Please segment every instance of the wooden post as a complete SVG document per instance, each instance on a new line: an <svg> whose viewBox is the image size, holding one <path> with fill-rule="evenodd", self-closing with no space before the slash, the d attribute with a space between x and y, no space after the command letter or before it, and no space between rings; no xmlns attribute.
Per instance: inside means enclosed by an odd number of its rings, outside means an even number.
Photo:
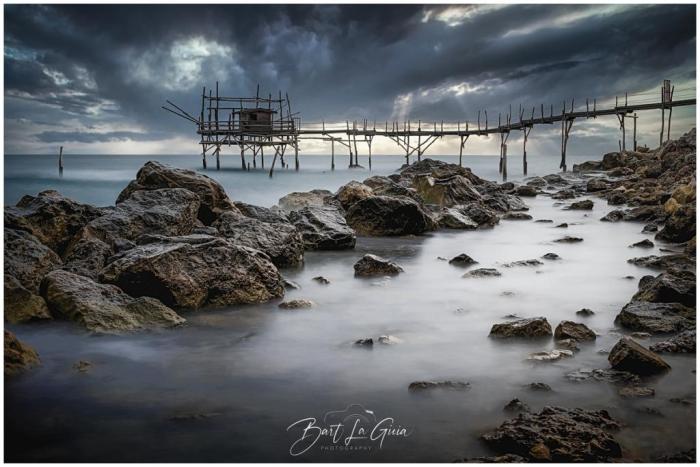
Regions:
<svg viewBox="0 0 700 467"><path fill-rule="evenodd" d="M368 165L370 172L372 169L372 148L371 150L372 142L372 137L370 137L368 141Z"/></svg>
<svg viewBox="0 0 700 467"><path fill-rule="evenodd" d="M262 146L260 146L261 165L261 166L264 170L265 167L264 160L264 147Z"/></svg>
<svg viewBox="0 0 700 467"><path fill-rule="evenodd" d="M503 134L501 131L500 136L500 143L499 162L499 174L503 174ZM500 123L499 126L500 128Z"/></svg>
<svg viewBox="0 0 700 467"><path fill-rule="evenodd" d="M203 150L202 155L202 159L203 169L207 169L206 158L206 145L202 145Z"/></svg>
<svg viewBox="0 0 700 467"><path fill-rule="evenodd" d="M529 134L529 130L530 131L532 127L528 128L526 127L524 128L523 129L523 174L527 176L527 158L526 145Z"/></svg>
<svg viewBox="0 0 700 467"><path fill-rule="evenodd" d="M299 169L299 149L298 140L299 139L295 138L294 146L295 154L295 171L298 171Z"/></svg>
<svg viewBox="0 0 700 467"><path fill-rule="evenodd" d="M59 171L59 175L62 175L63 173L63 146L60 146L59 152L58 165Z"/></svg>
<svg viewBox="0 0 700 467"><path fill-rule="evenodd" d="M216 169L219 170L220 170L220 148L221 147L217 146L216 151Z"/></svg>
<svg viewBox="0 0 700 467"><path fill-rule="evenodd" d="M269 175L270 179L273 175L273 173L277 157L279 153L279 146L275 148L275 153L274 155L272 164L270 168Z"/></svg>
<svg viewBox="0 0 700 467"><path fill-rule="evenodd" d="M240 146L241 164L242 169L244 170L246 169L245 154L244 145L241 144Z"/></svg>
<svg viewBox="0 0 700 467"><path fill-rule="evenodd" d="M504 142L502 145L502 159L503 161L502 168L503 182L507 181L507 144Z"/></svg>
<svg viewBox="0 0 700 467"><path fill-rule="evenodd" d="M671 120L673 107L669 106L668 122L667 129L667 141L670 140L671 124ZM669 103L669 105L672 101L675 88L675 86L674 85L671 89Z"/></svg>
<svg viewBox="0 0 700 467"><path fill-rule="evenodd" d="M462 161L463 151L465 144L465 138L464 136L460 136L460 141L459 160L459 166L462 167Z"/></svg>
<svg viewBox="0 0 700 467"><path fill-rule="evenodd" d="M636 113L634 113L633 116L633 149L636 153L637 149L637 118L638 118Z"/></svg>
<svg viewBox="0 0 700 467"><path fill-rule="evenodd" d="M421 151L421 133L420 135L421 129L421 122L419 119L418 132L418 140L417 155L417 159L420 163L422 154Z"/></svg>
<svg viewBox="0 0 700 467"><path fill-rule="evenodd" d="M574 119L572 118L568 120L562 119L562 157L560 167L565 173L567 171L566 158L566 150L570 131L573 124Z"/></svg>
<svg viewBox="0 0 700 467"><path fill-rule="evenodd" d="M334 152L334 146L335 140L332 136L331 143L331 170L333 170L335 169Z"/></svg>

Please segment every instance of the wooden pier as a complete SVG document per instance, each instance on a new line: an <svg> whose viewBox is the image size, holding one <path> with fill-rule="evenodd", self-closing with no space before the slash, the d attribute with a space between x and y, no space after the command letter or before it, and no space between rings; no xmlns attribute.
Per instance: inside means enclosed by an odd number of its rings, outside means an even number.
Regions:
<svg viewBox="0 0 700 467"><path fill-rule="evenodd" d="M506 115L498 114L497 125L489 126L487 110L477 112L477 122L437 122L385 121L382 126L367 120L329 124L322 122L302 125L300 117L292 113L288 96L260 98L258 92L255 98L232 98L219 96L218 82L215 95L203 88L201 113L197 119L169 101L165 109L196 124L202 147L203 167L207 168L206 157L210 149L216 158L217 169L220 168L221 146L236 146L240 148L242 169L250 169L245 160L245 150L253 153L253 166L257 166L258 156L264 169L264 147L270 147L275 151L269 173L272 177L277 159L285 166L284 155L287 145L291 145L295 152L295 169L299 170L299 140L323 140L331 143L331 169L335 169L335 145L339 144L348 150L349 167L359 166L358 143L367 145L369 169L372 164L372 144L375 137L389 138L401 148L408 164L414 154L418 161L437 140L446 137L459 137L459 164L462 165L463 153L470 136L487 136L496 134L500 136L499 172L507 179L508 138L511 132L523 131L522 161L523 173L527 174L527 140L534 126L561 124L561 151L560 170L567 171L567 147L573 125L577 119L588 119L616 115L621 129L620 151L626 151L626 120L633 119L633 150L637 148L637 112L661 110L660 144L670 138L672 108L696 105L696 98L674 99L674 88L667 79L662 86L658 101L636 103L626 95L615 98L615 104L600 108L596 99L587 100L577 108L575 101L563 102L556 114L552 104L547 110L544 105L526 110L521 105L514 116L511 108Z"/></svg>

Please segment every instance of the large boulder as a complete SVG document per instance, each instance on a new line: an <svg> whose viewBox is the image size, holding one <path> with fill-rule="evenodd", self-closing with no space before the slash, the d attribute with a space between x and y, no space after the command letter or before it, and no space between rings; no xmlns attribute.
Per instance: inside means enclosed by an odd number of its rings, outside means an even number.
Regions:
<svg viewBox="0 0 700 467"><path fill-rule="evenodd" d="M656 236L656 238L671 242L678 243L688 241L696 235L696 208L694 203L690 203L679 207L665 220L663 228Z"/></svg>
<svg viewBox="0 0 700 467"><path fill-rule="evenodd" d="M440 228L472 230L478 228L479 224L473 220L459 209L455 207L444 207L437 215L437 222Z"/></svg>
<svg viewBox="0 0 700 467"><path fill-rule="evenodd" d="M16 278L22 286L31 292L37 292L39 285L46 274L52 270L58 268L62 264L61 260L55 252L43 244L33 235L25 231L4 228L4 273Z"/></svg>
<svg viewBox="0 0 700 467"><path fill-rule="evenodd" d="M644 376L663 372L672 368L664 360L653 352L647 349L632 339L627 337L623 337L618 342L611 350L608 356L608 360L612 368L616 370L630 372L635 374Z"/></svg>
<svg viewBox="0 0 700 467"><path fill-rule="evenodd" d="M139 171L136 178L121 192L117 199L117 204L127 200L138 190L156 190L166 188L179 188L188 190L196 195L199 201L198 206L198 218L204 223L208 225L222 212L236 209L220 184L206 175L200 174L190 170L173 167L153 161L148 161Z"/></svg>
<svg viewBox="0 0 700 467"><path fill-rule="evenodd" d="M374 195L391 196L406 196L422 203L422 199L415 189L402 185L387 177L381 176L373 176L364 180L363 184L370 187Z"/></svg>
<svg viewBox="0 0 700 467"><path fill-rule="evenodd" d="M494 337L507 338L517 337L521 338L548 337L552 337L552 329L545 317L537 317L535 318L521 319L507 322L494 324L492 327L489 335Z"/></svg>
<svg viewBox="0 0 700 467"><path fill-rule="evenodd" d="M334 194L327 190L314 189L308 192L292 192L279 199L278 204L279 208L287 212L300 210L305 207L312 206L322 206L330 204Z"/></svg>
<svg viewBox="0 0 700 467"><path fill-rule="evenodd" d="M43 298L37 294L27 289L13 276L5 274L4 279L4 316L5 320L11 323L18 323L43 319L50 319L51 315L47 306Z"/></svg>
<svg viewBox="0 0 700 467"><path fill-rule="evenodd" d="M556 328L554 332L554 337L559 340L566 339L572 339L576 341L591 341L596 339L596 334L584 324L570 321L562 321Z"/></svg>
<svg viewBox="0 0 700 467"><path fill-rule="evenodd" d="M187 235L198 225L197 216L200 206L200 197L191 191L181 188L165 188L161 189L132 191L126 199L120 194L120 200L115 207L102 216L91 221L85 228L89 233L111 246L120 239L132 240L143 234L180 235ZM74 241L86 235L82 232Z"/></svg>
<svg viewBox="0 0 700 467"><path fill-rule="evenodd" d="M412 186L417 192L425 203L437 205L443 207L448 207L473 201L481 200L481 195L475 189L469 179L459 175L455 175L444 178L435 178L430 175L420 175L413 178Z"/></svg>
<svg viewBox="0 0 700 467"><path fill-rule="evenodd" d="M373 195L373 191L372 188L364 184L353 180L339 188L335 195L336 199L340 202L341 206L346 210L356 202Z"/></svg>
<svg viewBox="0 0 700 467"><path fill-rule="evenodd" d="M354 264L355 276L365 277L378 276L397 275L404 270L396 263L373 254L366 254Z"/></svg>
<svg viewBox="0 0 700 467"><path fill-rule="evenodd" d="M652 279L640 284L639 291L632 297L632 301L644 301L658 303L679 303L689 307L694 307L696 300L696 281L695 274L691 271L683 271L675 270L673 271L665 272Z"/></svg>
<svg viewBox="0 0 700 467"><path fill-rule="evenodd" d="M164 328L183 324L185 320L158 300L150 297L133 298L114 285L102 284L97 283L88 278L61 270L56 270L47 275L41 286L42 293L53 313L74 321L91 331L104 334L115 334L151 328Z"/></svg>
<svg viewBox="0 0 700 467"><path fill-rule="evenodd" d="M102 269L114 252L115 248L100 239L90 229L85 229L78 235L73 240L64 253L64 264L62 269L96 280L100 270Z"/></svg>
<svg viewBox="0 0 700 467"><path fill-rule="evenodd" d="M240 202L234 202L235 207L245 216L269 223L288 223L289 221L285 213L276 206L272 208L267 208Z"/></svg>
<svg viewBox="0 0 700 467"><path fill-rule="evenodd" d="M5 227L27 231L36 237L39 241L59 254L63 253L71 238L85 226L88 222L102 214L101 210L90 205L79 203L53 190L47 190L39 193L36 197L28 195L24 196L14 207L5 207Z"/></svg>
<svg viewBox="0 0 700 467"><path fill-rule="evenodd" d="M14 376L23 372L41 363L37 353L33 348L26 344L19 341L15 335L9 331L5 330L4 333L4 372L5 376Z"/></svg>
<svg viewBox="0 0 700 467"><path fill-rule="evenodd" d="M149 296L159 299L168 306L198 308L208 305L219 306L265 302L274 298L282 297L284 293L283 281L277 269L265 253L234 244L225 239L201 235L192 237L157 238L155 242L142 245L127 251L123 255L106 266L100 274L100 281L114 284L133 296Z"/></svg>
<svg viewBox="0 0 700 467"><path fill-rule="evenodd" d="M628 329L635 331L646 332L654 334L659 333L670 333L694 327L695 323L695 310L682 305L678 303L656 303L641 301L634 301L627 304L616 317L616 323Z"/></svg>
<svg viewBox="0 0 700 467"><path fill-rule="evenodd" d="M338 250L354 248L356 240L355 231L349 227L347 222L339 208L331 205L310 205L295 211L291 211L288 216L290 221L301 234L306 250Z"/></svg>
<svg viewBox="0 0 700 467"><path fill-rule="evenodd" d="M425 208L411 198L405 197L372 196L361 200L352 205L345 215L348 223L358 234L372 236L386 236L420 234L427 231L434 230L437 226L436 222Z"/></svg>
<svg viewBox="0 0 700 467"><path fill-rule="evenodd" d="M595 411L545 406L539 414L523 412L515 418L506 421L498 428L481 436L488 446L500 454L521 456L531 462L610 462L622 456L621 446L609 432L618 430L621 426L604 410Z"/></svg>
<svg viewBox="0 0 700 467"><path fill-rule="evenodd" d="M300 265L303 261L304 245L302 237L294 225L287 222L268 223L234 212L225 212L212 224L222 236L229 239L235 244L257 249L267 254L276 266L280 267Z"/></svg>

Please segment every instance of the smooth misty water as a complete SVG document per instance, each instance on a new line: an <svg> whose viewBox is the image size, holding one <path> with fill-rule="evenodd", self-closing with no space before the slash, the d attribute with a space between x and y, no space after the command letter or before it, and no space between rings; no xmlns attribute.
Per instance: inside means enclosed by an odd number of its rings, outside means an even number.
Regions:
<svg viewBox="0 0 700 467"><path fill-rule="evenodd" d="M535 219L553 219L553 224L506 220L490 231L438 232L411 238L361 238L353 251L307 253L303 268L282 271L303 288L287 292L287 298L309 298L318 304L311 310L281 311L277 303L184 313L189 323L181 329L124 336L90 336L71 324L59 322L9 327L40 352L43 366L5 384L6 460L60 461L446 461L488 454L477 436L509 417L501 408L516 396L538 411L543 405L608 409L626 425L618 437L631 457L646 458L695 446L695 407L668 402L672 397L695 397L695 356L665 356L674 369L666 375L646 382L657 390L655 399L622 400L613 384L592 382L572 383L563 375L581 368L607 368L607 356L597 351L611 349L622 331L614 327L613 318L636 290L639 277L653 272L627 264L627 258L659 253L660 243L652 250L630 249L628 245L645 238L638 223L603 223L598 220L610 208L598 199L592 212L566 211L545 196L526 200ZM5 202L14 202L20 195L51 187L84 201L109 205L146 158L85 158L79 170L69 158L63 180L51 173L55 160L36 158L30 165L6 157ZM294 459L287 452L299 433L285 431L294 421L342 409L356 403L413 430L408 438L392 438L368 452L334 452L315 450ZM489 327L509 314L546 317L553 326L565 319L585 322L601 335L572 358L544 365L525 361L530 352L552 348L552 342L506 342L488 338ZM363 180L369 172L341 170L321 174L321 159L302 158L302 172L279 172L271 182L264 173L206 172L221 181L233 199L269 206L287 192L315 188L335 189L350 178ZM354 279L352 264L367 251L396 260L406 272L392 279ZM442 261L464 251L486 267L499 267L504 276L490 279L462 279L463 270ZM411 381L428 379L469 380L472 390L412 394L406 389ZM550 250L563 258L536 268L503 268L503 262L539 257ZM371 351L351 346L355 339L391 334L404 341L394 346L375 345ZM494 158L469 158L468 163L480 176L496 179ZM377 158L374 173L390 173L402 160ZM531 174L554 172L555 160L531 162ZM535 394L522 386L535 381L548 383L555 392ZM584 243L571 245L551 243L563 234L582 236ZM197 160L181 157L157 158L184 167L195 167ZM71 368L80 359L94 363L84 375ZM574 312L586 306L597 313L589 318L579 318ZM311 279L321 274L333 282L323 287ZM187 414L208 414L197 419L171 420ZM646 407L660 410L662 416L643 413ZM569 229L553 228L559 222L569 222Z"/></svg>

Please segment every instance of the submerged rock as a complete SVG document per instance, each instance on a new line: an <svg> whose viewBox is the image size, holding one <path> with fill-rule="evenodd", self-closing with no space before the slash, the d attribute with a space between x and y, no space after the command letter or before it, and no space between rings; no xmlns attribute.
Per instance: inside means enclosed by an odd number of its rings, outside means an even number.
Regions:
<svg viewBox="0 0 700 467"><path fill-rule="evenodd" d="M581 201L575 202L571 204L568 208L571 210L592 210L594 205L593 201L589 200L583 200Z"/></svg>
<svg viewBox="0 0 700 467"><path fill-rule="evenodd" d="M148 297L133 298L114 285L99 284L88 278L65 271L57 270L48 274L42 284L42 294L53 312L78 323L91 331L106 334L115 334L151 328L178 326L186 321L179 315L156 299Z"/></svg>
<svg viewBox="0 0 700 467"><path fill-rule="evenodd" d="M661 353L696 353L696 330L689 330L681 333L664 341L655 343L649 347L650 351Z"/></svg>
<svg viewBox="0 0 700 467"><path fill-rule="evenodd" d="M312 279L312 280L322 285L328 285L332 282L326 278L322 276L317 276L313 278Z"/></svg>
<svg viewBox="0 0 700 467"><path fill-rule="evenodd" d="M608 359L612 367L617 370L626 371L640 375L649 375L664 372L672 368L662 358L642 346L635 341L623 336L611 350Z"/></svg>
<svg viewBox="0 0 700 467"><path fill-rule="evenodd" d="M536 352L530 354L527 359L530 360L542 362L547 362L556 361L566 357L572 357L574 353L570 350L564 349L553 349L555 350L547 351Z"/></svg>
<svg viewBox="0 0 700 467"><path fill-rule="evenodd" d="M591 310L587 308L583 308L577 311L576 310L576 314L580 316L586 316L586 317L594 315L595 313Z"/></svg>
<svg viewBox="0 0 700 467"><path fill-rule="evenodd" d="M691 328L695 326L695 310L686 307L678 303L655 303L638 301L634 301L627 304L617 316L615 321L620 325L630 330L647 332L652 333L669 333Z"/></svg>
<svg viewBox="0 0 700 467"><path fill-rule="evenodd" d="M624 219L624 212L619 210L614 210L609 212L603 217L600 220L604 222L618 222Z"/></svg>
<svg viewBox="0 0 700 467"><path fill-rule="evenodd" d="M552 391L552 389L548 384L540 382L534 382L529 384L525 387L533 391L550 392Z"/></svg>
<svg viewBox="0 0 700 467"><path fill-rule="evenodd" d="M354 344L356 346L367 347L371 347L375 344L372 338L363 338L355 341Z"/></svg>
<svg viewBox="0 0 700 467"><path fill-rule="evenodd" d="M358 234L372 236L389 236L419 234L435 229L437 225L428 211L413 199L406 197L370 196L359 201L352 205L346 213L346 221Z"/></svg>
<svg viewBox="0 0 700 467"><path fill-rule="evenodd" d="M465 253L462 253L449 260L449 264L464 267L473 265L479 263Z"/></svg>
<svg viewBox="0 0 700 467"><path fill-rule="evenodd" d="M651 241L647 239L640 241L630 245L630 247L647 248L653 248L655 244Z"/></svg>
<svg viewBox="0 0 700 467"><path fill-rule="evenodd" d="M560 256L555 253L549 252L542 256L543 259L552 260L560 260L561 258Z"/></svg>
<svg viewBox="0 0 700 467"><path fill-rule="evenodd" d="M680 303L689 307L694 307L696 302L696 283L695 274L690 271L674 271L674 273L663 273L651 279L640 281L639 290L632 298L633 301L645 301L659 303Z"/></svg>
<svg viewBox="0 0 700 467"><path fill-rule="evenodd" d="M354 265L355 275L365 277L392 275L396 275L404 271L403 269L396 263L373 254L366 254Z"/></svg>
<svg viewBox="0 0 700 467"><path fill-rule="evenodd" d="M527 260L520 260L509 263L504 264L504 267L509 267L526 266L530 267L543 265L544 263L536 259L529 259Z"/></svg>
<svg viewBox="0 0 700 467"><path fill-rule="evenodd" d="M579 369L579 370L566 374L566 378L575 382L581 382L591 380L602 382L625 384L636 384L640 382L640 377L627 371L622 371L607 369Z"/></svg>
<svg viewBox="0 0 700 467"><path fill-rule="evenodd" d="M506 338L517 337L529 338L538 337L548 337L552 336L552 332L551 325L547 322L546 318L540 317L535 318L521 319L504 323L493 324L489 336Z"/></svg>
<svg viewBox="0 0 700 467"><path fill-rule="evenodd" d="M622 456L621 447L609 432L620 429L620 425L604 410L594 411L546 406L539 414L523 412L515 418L506 421L498 428L481 436L488 446L498 452L522 456L530 461L577 462L609 462Z"/></svg>
<svg viewBox="0 0 700 467"><path fill-rule="evenodd" d="M529 406L521 401L517 398L510 400L510 402L504 406L503 410L506 412L516 413L523 412L529 412L530 410Z"/></svg>
<svg viewBox="0 0 700 467"><path fill-rule="evenodd" d="M314 307L316 305L313 301L306 299L295 299L286 301L279 304L278 307L284 309L306 309Z"/></svg>
<svg viewBox="0 0 700 467"><path fill-rule="evenodd" d="M649 387L635 386L630 386L628 387L621 388L618 392L619 395L624 398L641 398L654 397L655 393L654 389Z"/></svg>
<svg viewBox="0 0 700 467"><path fill-rule="evenodd" d="M554 242L559 243L578 243L583 241L583 239L578 237L568 236L566 236L561 238L554 240Z"/></svg>
<svg viewBox="0 0 700 467"><path fill-rule="evenodd" d="M186 243L186 239L176 238L171 242L163 241L139 246L126 252L118 259L109 264L100 274L100 281L115 284L132 296L151 296L159 299L169 306L196 308L208 305L218 306L264 302L284 296L284 289L282 279L277 269L267 256L256 250L232 244L224 239L210 237L202 243L192 244Z"/></svg>
<svg viewBox="0 0 700 467"><path fill-rule="evenodd" d="M394 345L398 344L402 342L402 340L394 336L390 335L380 335L377 340L379 344L386 345Z"/></svg>
<svg viewBox="0 0 700 467"><path fill-rule="evenodd" d="M410 392L415 392L427 390L440 389L445 389L465 391L471 389L470 383L466 382L458 381L417 381L410 383L408 388Z"/></svg>
<svg viewBox="0 0 700 467"><path fill-rule="evenodd" d="M502 216L502 219L509 220L531 220L534 218L530 215L522 212L508 212Z"/></svg>
<svg viewBox="0 0 700 467"><path fill-rule="evenodd" d="M222 236L230 240L235 244L260 250L269 256L272 262L278 267L295 266L303 263L304 245L302 237L295 226L289 223L268 223L233 212L225 212L212 224Z"/></svg>
<svg viewBox="0 0 700 467"><path fill-rule="evenodd" d="M15 335L6 329L4 332L4 371L5 377L17 375L31 368L40 364L40 360L36 351L28 345L19 341Z"/></svg>
<svg viewBox="0 0 700 467"><path fill-rule="evenodd" d="M118 196L116 203L120 204L132 197L134 193L141 190L178 189L184 189L194 194L198 200L196 217L207 226L222 212L236 209L220 184L208 176L190 170L172 167L155 161L148 161L138 172L136 178Z"/></svg>
<svg viewBox="0 0 700 467"><path fill-rule="evenodd" d="M462 276L464 278L474 278L497 277L502 275L497 269L491 268L480 268L469 271Z"/></svg>
<svg viewBox="0 0 700 467"><path fill-rule="evenodd" d="M596 339L596 334L584 324L570 321L562 321L556 328L554 332L555 339L572 339L576 341L591 341Z"/></svg>
<svg viewBox="0 0 700 467"><path fill-rule="evenodd" d="M306 250L335 250L350 249L355 247L356 239L355 231L349 227L341 211L336 206L309 206L289 213L289 219L301 234Z"/></svg>

